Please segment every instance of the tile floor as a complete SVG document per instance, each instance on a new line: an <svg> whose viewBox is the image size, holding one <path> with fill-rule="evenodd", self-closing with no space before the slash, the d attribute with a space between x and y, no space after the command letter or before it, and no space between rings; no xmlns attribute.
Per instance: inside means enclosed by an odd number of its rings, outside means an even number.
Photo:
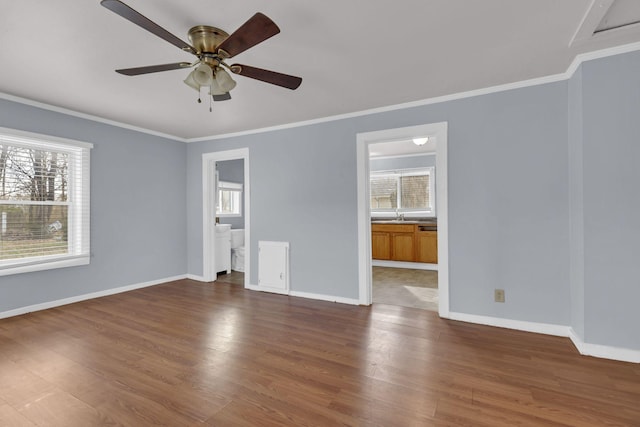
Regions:
<svg viewBox="0 0 640 427"><path fill-rule="evenodd" d="M244 273L235 271L232 270L230 274L218 273L216 280L221 282L244 286Z"/></svg>
<svg viewBox="0 0 640 427"><path fill-rule="evenodd" d="M438 311L438 272L426 270L392 268L384 267L373 267L373 302L409 307L419 308L434 311Z"/></svg>

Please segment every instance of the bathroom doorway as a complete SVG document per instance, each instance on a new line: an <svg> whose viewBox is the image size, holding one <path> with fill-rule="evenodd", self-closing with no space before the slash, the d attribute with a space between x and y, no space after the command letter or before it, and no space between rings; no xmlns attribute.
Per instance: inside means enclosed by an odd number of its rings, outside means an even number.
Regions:
<svg viewBox="0 0 640 427"><path fill-rule="evenodd" d="M248 148L208 153L203 154L203 280L208 282L219 281L248 287L250 279L250 173Z"/></svg>
<svg viewBox="0 0 640 427"><path fill-rule="evenodd" d="M215 190L216 204L216 230L222 229L216 235L216 247L221 249L214 255L221 260L214 259L214 265L218 266L216 270L216 280L236 285L244 285L245 259L245 225L244 192L244 158L216 161L216 186Z"/></svg>

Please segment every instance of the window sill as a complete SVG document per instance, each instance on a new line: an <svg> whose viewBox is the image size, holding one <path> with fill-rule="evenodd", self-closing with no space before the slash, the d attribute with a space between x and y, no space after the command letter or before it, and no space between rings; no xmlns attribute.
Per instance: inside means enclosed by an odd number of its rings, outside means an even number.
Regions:
<svg viewBox="0 0 640 427"><path fill-rule="evenodd" d="M88 255L69 258L57 258L46 261L42 260L33 260L19 264L0 266L0 276L6 276L16 274L40 271L61 268L84 265L88 265L90 262L90 256Z"/></svg>

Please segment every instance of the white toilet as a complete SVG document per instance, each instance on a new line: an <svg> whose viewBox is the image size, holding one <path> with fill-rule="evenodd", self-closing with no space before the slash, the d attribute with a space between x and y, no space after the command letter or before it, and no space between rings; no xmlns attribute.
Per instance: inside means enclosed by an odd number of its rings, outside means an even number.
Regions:
<svg viewBox="0 0 640 427"><path fill-rule="evenodd" d="M245 258L244 235L245 229L231 229L231 269L235 271L241 272L245 272Z"/></svg>

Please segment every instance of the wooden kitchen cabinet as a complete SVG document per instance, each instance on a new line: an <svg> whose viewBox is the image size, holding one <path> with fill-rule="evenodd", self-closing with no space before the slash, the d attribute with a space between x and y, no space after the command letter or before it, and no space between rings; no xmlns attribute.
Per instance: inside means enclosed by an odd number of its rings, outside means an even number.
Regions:
<svg viewBox="0 0 640 427"><path fill-rule="evenodd" d="M437 264L438 260L437 237L437 231L416 231L416 261L419 262Z"/></svg>
<svg viewBox="0 0 640 427"><path fill-rule="evenodd" d="M372 224L371 228L372 232L371 242L372 248L372 258L382 260L407 261L415 261L415 244L414 242L415 228L414 224Z"/></svg>
<svg viewBox="0 0 640 427"><path fill-rule="evenodd" d="M408 233L404 232L402 233L391 233L391 259L397 261L406 261L411 262L415 261L414 232Z"/></svg>
<svg viewBox="0 0 640 427"><path fill-rule="evenodd" d="M372 247L372 258L382 260L391 260L391 240L389 232L382 232L372 231L371 245Z"/></svg>

